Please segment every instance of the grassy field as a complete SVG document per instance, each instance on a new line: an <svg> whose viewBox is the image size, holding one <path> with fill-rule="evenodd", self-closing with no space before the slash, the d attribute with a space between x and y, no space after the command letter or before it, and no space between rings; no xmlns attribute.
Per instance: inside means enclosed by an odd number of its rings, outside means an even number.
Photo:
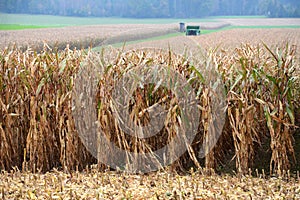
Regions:
<svg viewBox="0 0 300 200"><path fill-rule="evenodd" d="M210 22L217 21L214 19L157 19L144 19L122 18L104 18L70 17L59 16L41 15L36 15L14 14L8 14L0 13L0 24L19 24L26 25L49 26L67 26L90 25L97 25L120 24L163 24L178 23L182 21L187 22Z"/></svg>
<svg viewBox="0 0 300 200"><path fill-rule="evenodd" d="M30 29L45 28L49 28L49 26L43 26L33 25L29 25L13 24L0 24L0 30L17 30Z"/></svg>

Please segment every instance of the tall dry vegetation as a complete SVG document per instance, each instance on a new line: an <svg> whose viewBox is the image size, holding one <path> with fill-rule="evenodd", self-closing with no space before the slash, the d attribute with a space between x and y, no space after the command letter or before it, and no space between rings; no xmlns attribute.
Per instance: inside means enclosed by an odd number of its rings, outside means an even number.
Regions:
<svg viewBox="0 0 300 200"><path fill-rule="evenodd" d="M236 155L236 167L239 172L246 172L252 164L255 153L254 143L261 144L261 139L265 137L270 138L270 146L272 153L270 165L270 171L279 173L284 170L288 170L290 166L290 160L296 161L293 145L293 135L295 128L295 112L299 107L299 63L296 59L296 46L288 46L278 47L273 51L263 44L259 46L244 45L242 48L238 48L233 52L233 56L229 57L222 55L220 65L224 80L228 90L228 115L233 136Z"/></svg>
<svg viewBox="0 0 300 200"><path fill-rule="evenodd" d="M6 49L1 52L1 76L0 83L1 97L0 101L1 107L0 122L1 144L0 149L1 159L1 169L10 169L14 166L23 167L28 167L32 170L39 169L45 171L54 167L65 166L71 167L82 166L91 158L84 149L74 127L72 118L71 107L71 95L73 84L73 79L78 69L80 61L84 58L83 51L72 51L67 48L63 51L59 52L52 52L45 47L44 52L38 53L29 50L22 52L15 50Z"/></svg>
<svg viewBox="0 0 300 200"><path fill-rule="evenodd" d="M300 96L299 63L295 56L296 47L287 45L271 49L264 45L252 46L247 44L237 48L233 52L221 51L212 51L197 61L176 55L169 51L155 51L141 50L124 53L115 51L116 59L107 59L108 57L89 51L65 49L59 52L49 49L45 46L44 51L37 53L30 50L23 52L16 49L6 49L1 51L0 86L0 169L8 170L15 166L31 170L39 169L43 171L49 170L54 167L60 167L68 169L82 168L86 165L96 162L83 145L77 133L72 113L72 91L76 77L81 67L80 63L90 56L96 58L95 64L89 67L99 67L104 73L100 78L97 98L100 104L95 106L97 110L100 125L106 136L120 148L133 152L152 152L168 143L181 125L181 117L176 98L166 89L151 84L134 92L134 99L130 105L130 115L135 123L147 124L149 120L146 110L159 102L167 108L168 112L164 127L158 135L147 139L140 139L126 135L118 126L117 119L113 115L114 109L111 97L114 84L123 74L139 65L159 64L164 67L170 67L185 77L191 84L195 92L200 115L198 132L192 144L187 146L188 151L176 162L172 166L177 169L183 168L193 165L201 168L199 153L199 144L205 140L215 140L217 130L213 130L208 136L209 124L219 118L213 109L215 81L216 73L221 78L228 104L224 111L226 115L226 122L221 136L215 148L206 155L204 167L216 168L218 161L224 158L224 153L232 142L234 146L237 172L247 173L252 164L257 153L257 147L266 138L270 139L270 149L272 153L270 164L270 172L279 173L290 168L290 164L295 160L293 134L295 129L296 113L300 106L298 101ZM216 129L223 129L217 125ZM99 152L102 156L106 152Z"/></svg>

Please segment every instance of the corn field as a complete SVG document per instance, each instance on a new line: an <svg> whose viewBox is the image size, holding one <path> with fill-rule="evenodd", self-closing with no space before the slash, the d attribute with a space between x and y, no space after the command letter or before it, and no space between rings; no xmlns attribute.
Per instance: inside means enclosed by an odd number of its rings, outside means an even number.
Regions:
<svg viewBox="0 0 300 200"><path fill-rule="evenodd" d="M97 98L99 104L95 106L98 121L107 138L120 148L129 152L150 153L166 144L172 139L182 120L176 99L166 88L149 85L135 91L129 108L131 118L135 123L147 124L149 120L146 110L158 102L162 102L168 111L164 128L154 137L143 139L127 136L118 126L117 120L112 114L115 108L111 102L112 92L115 82L126 72L142 64L146 66L150 64L155 64L171 68L186 78L191 84L195 92L200 114L198 131L192 143L187 145L187 152L169 166L174 170L185 170L191 167L202 168L211 168L217 171L217 166L225 159L227 150L231 148L234 153L231 158L235 160L235 166L238 173L246 174L252 168L260 146L267 143L270 155L269 166L262 166L269 168L271 174L280 174L287 171L300 162L300 158L295 153L296 144L294 140L294 135L299 133L300 103L300 73L299 60L296 53L297 47L289 44L270 49L267 45L261 43L255 46L244 44L233 50L210 50L197 59L192 59L175 54L170 51L152 51L145 49L128 51L105 49L100 53L89 50L81 50L71 49L67 47L62 51L51 49L45 45L43 51L37 52L30 50L22 51L15 48L1 50L0 57L1 66L0 71L0 170L10 170L16 167L28 171L48 171L54 168L66 170L83 169L88 165L97 163L96 159L89 153L79 137L72 112L72 99L77 98L71 93L75 85L81 83L75 81L78 73L83 67L82 63L87 59L94 58L89 66L99 68L102 73L98 86L98 92L96 96L86 98ZM214 90L208 77L204 69L209 69L209 73L216 74L221 78L220 84L224 85L224 93L227 105L224 109L225 117L225 126L221 127L222 133L215 147L207 154L203 161L198 155L199 145L207 138L208 124L217 117L212 108ZM105 149L100 149L98 153L104 158L106 154ZM104 169L108 167L98 163L99 168ZM177 147L173 146L172 153Z"/></svg>

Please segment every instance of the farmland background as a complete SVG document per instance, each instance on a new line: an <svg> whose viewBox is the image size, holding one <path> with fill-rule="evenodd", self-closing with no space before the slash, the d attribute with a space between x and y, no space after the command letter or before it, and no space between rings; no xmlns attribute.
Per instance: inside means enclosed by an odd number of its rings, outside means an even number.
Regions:
<svg viewBox="0 0 300 200"><path fill-rule="evenodd" d="M52 23L34 22L37 18L50 22L52 17L48 16L44 19L40 16L20 15L10 15L2 14L10 19L27 18L26 22L7 22L7 24L37 26L30 30L0 30L1 46L1 142L1 169L0 188L2 198L87 198L91 197L108 198L213 198L262 198L266 197L277 198L299 198L299 139L299 130L292 125L299 125L299 52L299 19L239 18L228 18L197 20L182 20L190 24L201 25L204 34L199 37L187 37L182 33L178 33L178 20L137 20L125 19L119 24L117 19L110 19L114 25L99 25L99 19L66 18L54 17ZM226 138L222 140L226 148L230 149L227 153L215 151L224 159L217 158L210 166L222 176L201 167L207 167L205 160L199 160L200 168L182 170L190 156L186 155L183 159L157 173L146 175L129 175L118 172L104 172L102 165L95 165L97 161L88 153L77 136L70 114L70 90L74 74L87 54L95 55L85 47L121 43L132 41L122 49L156 48L169 49L175 54L183 55L187 47L194 47L202 53L200 68L208 62L210 53L225 70L225 79L232 90L232 110L245 102L257 106L257 112L264 101L268 101L270 115L275 116L273 123L277 123L275 103L280 107L279 101L287 101L294 109L293 117L286 111L283 118L283 127L288 127L283 138L277 135L281 140L274 140L274 145L287 151L288 161L282 164L280 158L273 158L271 153L277 150L269 142L274 139L270 134L272 127L265 117L251 121L253 126L262 125L259 133L266 133L259 143L255 134L249 132L254 145L242 154L237 151L238 147L244 143L235 142L233 138L243 131L242 127L239 132L227 132ZM259 70L266 70L266 76L262 74L260 78L267 87L263 95L258 93L244 97L239 91L243 91L242 86L256 87L256 81L250 73L240 76L245 65L247 73ZM276 87L274 79L295 83L291 88L292 99L277 100L271 89ZM245 165L237 160L246 156L247 152L254 156L253 164ZM185 60L175 56L171 60L178 65L180 70L185 68ZM105 64L121 69L128 65L115 63L114 59ZM283 71L277 71L278 57L285 63ZM169 55L162 52L156 57L163 63ZM134 53L120 55L135 58L144 54ZM120 51L109 46L108 57L115 58L110 52ZM233 124L236 114L232 113L232 117L229 123ZM283 167L284 171L277 173L278 166ZM138 63L139 59L128 60L133 63ZM273 76L276 78L265 79L263 77ZM275 164L274 166L270 165L272 158ZM186 176L176 174L185 172ZM227 176L222 172L231 172ZM237 172L239 176L230 176ZM259 98L253 102L252 97ZM247 100L239 102L243 97ZM244 59L250 62L240 62ZM250 170L244 167L250 165ZM83 26L86 22L90 26ZM107 80L111 80L108 73ZM99 110L105 114L106 110ZM278 78L274 72L278 72Z"/></svg>
<svg viewBox="0 0 300 200"><path fill-rule="evenodd" d="M163 39L157 36L169 35L165 37L170 37L184 35L184 33L178 33L179 27L179 22L184 22L187 24L200 25L203 34L230 29L264 29L285 28L294 28L298 29L300 26L300 22L299 18L268 18L256 16L251 16L240 18L230 17L195 19L139 19L117 18L88 18L68 17L37 15L30 15L8 14L0 13L0 35L2 39L0 42L0 47L16 44L18 46L22 46L26 48L29 44L33 48L41 49L44 42L51 46L55 44L61 48L69 44L73 47L81 48L82 47L86 48L90 46L96 47L104 43L119 43L152 38L151 40ZM271 33L266 31L265 37ZM218 43L218 38L216 38L214 43ZM10 30L13 29L25 29L26 30ZM48 28L47 31L39 28ZM282 37L288 38L288 35ZM28 27L33 29L27 30ZM158 37L156 39L151 37Z"/></svg>

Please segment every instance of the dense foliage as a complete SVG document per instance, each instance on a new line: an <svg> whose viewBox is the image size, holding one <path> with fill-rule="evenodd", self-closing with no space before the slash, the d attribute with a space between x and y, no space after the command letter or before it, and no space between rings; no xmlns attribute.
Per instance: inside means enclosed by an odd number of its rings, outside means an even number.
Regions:
<svg viewBox="0 0 300 200"><path fill-rule="evenodd" d="M142 0L138 1L132 0L42 0L8 0L4 1L0 1L0 12L13 13L44 14L72 16L104 16L133 17L139 18L170 17L181 18L214 16L217 15L265 15L271 17L300 17L300 2L297 0L204 0L192 0L188 1L180 0Z"/></svg>
<svg viewBox="0 0 300 200"><path fill-rule="evenodd" d="M85 130L97 120L105 136L113 144L127 152L122 158L132 158L122 161L127 168L127 163L141 166L145 172L149 167L161 168L163 162L155 150L168 145L169 155L173 155L183 145L189 149L169 166L172 170L183 171L191 166L201 169L203 167L220 171L226 168L227 159L235 160L235 168L238 173L247 174L253 167L255 162L265 155L266 162L261 164L261 168L269 168L270 173L279 175L291 169L299 160L295 139L297 135L295 127L299 127L299 80L300 73L296 56L296 46L278 46L274 51L263 45L242 45L233 51L210 51L202 55L196 52L193 57L187 59L169 51L136 50L124 52L108 47L99 55L98 52L66 49L62 51L51 50L45 43L43 52L38 53L29 49L25 52L15 49L6 49L0 52L0 170L12 170L15 166L21 169L49 171L54 168L70 169L82 169L87 165L97 163L90 153L99 159L99 168L108 169L102 165L107 159L120 160L120 155L104 145L95 144L100 138ZM177 131L185 128L184 119L189 115L181 114L179 102L174 95L160 85L167 76L158 77L157 85L147 85L137 89L126 89L134 92L128 108L130 118L137 124L145 124L151 121L148 114L155 105L160 104L166 108L167 113L161 130L154 136L145 139L128 135L121 128L120 121L127 118L122 118L114 91L119 91L118 84L121 78L125 77L138 68L139 65L148 70L153 66L160 66L164 69L170 69L187 78L195 92L199 118L191 112L191 121L197 125L197 132L192 143L179 137L179 142L172 143L175 135L185 137L185 130L180 135ZM216 145L203 159L200 153L204 141L218 139ZM222 105L217 95L223 92L223 83L225 88L224 97L229 104L215 109L217 105ZM93 87L91 80L95 80L100 77L96 99L92 93ZM148 160L154 161L151 166L144 162L137 163L139 155L145 155ZM168 71L159 70L152 74L162 74ZM219 108L223 110L227 120L223 119ZM140 129L133 129L135 135L139 134ZM79 135L86 136L87 140L81 140ZM136 83L123 85L135 87ZM77 103L83 97L84 103ZM84 144L93 148L86 149ZM97 108L88 105L100 105ZM224 125L218 121L221 117ZM132 156L130 152L139 152ZM215 77L222 77L219 82ZM119 98L124 97L121 92Z"/></svg>

